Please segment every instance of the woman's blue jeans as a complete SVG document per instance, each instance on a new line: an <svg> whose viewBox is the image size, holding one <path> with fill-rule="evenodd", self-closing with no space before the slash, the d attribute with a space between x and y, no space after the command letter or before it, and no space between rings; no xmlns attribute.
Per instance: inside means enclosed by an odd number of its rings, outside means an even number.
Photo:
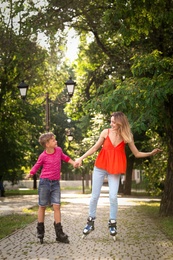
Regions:
<svg viewBox="0 0 173 260"><path fill-rule="evenodd" d="M108 180L109 190L110 212L110 219L115 220L117 219L118 204L117 195L119 186L120 178L121 174L108 174L107 171L101 169L96 167L94 167L94 169L92 177L92 193L90 201L89 212L89 216L93 218L96 218L96 211L98 200L100 196L101 188L103 184L105 176L107 176Z"/></svg>

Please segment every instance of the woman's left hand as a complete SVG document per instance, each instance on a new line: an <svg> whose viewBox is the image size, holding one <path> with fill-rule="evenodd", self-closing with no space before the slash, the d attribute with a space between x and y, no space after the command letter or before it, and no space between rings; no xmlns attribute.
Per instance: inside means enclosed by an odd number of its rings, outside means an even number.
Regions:
<svg viewBox="0 0 173 260"><path fill-rule="evenodd" d="M158 148L156 148L151 152L151 156L156 154L160 152L162 152L162 150Z"/></svg>

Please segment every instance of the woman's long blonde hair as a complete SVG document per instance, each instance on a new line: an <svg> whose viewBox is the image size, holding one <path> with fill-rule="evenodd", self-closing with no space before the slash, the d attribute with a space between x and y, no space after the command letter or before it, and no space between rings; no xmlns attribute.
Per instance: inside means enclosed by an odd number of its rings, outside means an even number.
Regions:
<svg viewBox="0 0 173 260"><path fill-rule="evenodd" d="M131 131L130 125L128 120L124 113L120 111L119 111L112 113L111 117L112 116L113 116L116 123L120 126L119 129L119 133L122 137L125 143L130 143L133 139L133 135Z"/></svg>

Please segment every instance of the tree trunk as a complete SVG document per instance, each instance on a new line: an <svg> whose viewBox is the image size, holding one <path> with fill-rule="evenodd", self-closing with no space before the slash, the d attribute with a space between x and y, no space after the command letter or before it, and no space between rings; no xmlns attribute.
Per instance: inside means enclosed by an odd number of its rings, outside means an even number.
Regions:
<svg viewBox="0 0 173 260"><path fill-rule="evenodd" d="M129 157L127 157L127 166L126 177L125 184L124 195L131 195L131 191L132 177L132 173L135 157L133 156Z"/></svg>
<svg viewBox="0 0 173 260"><path fill-rule="evenodd" d="M164 104L167 111L166 118L169 120L165 128L166 135L166 139L168 143L168 157L167 172L164 185L164 189L161 201L160 208L160 212L159 212L161 216L173 216L173 105L172 100L173 96L169 96L168 98L168 102Z"/></svg>
<svg viewBox="0 0 173 260"><path fill-rule="evenodd" d="M33 189L37 189L37 177L35 173L33 176Z"/></svg>
<svg viewBox="0 0 173 260"><path fill-rule="evenodd" d="M173 216L173 163L171 159L171 162L170 163L170 159L168 159L168 166L167 173L164 186L164 189L161 201L160 208L160 215L163 216ZM172 160L173 157L171 158Z"/></svg>
<svg viewBox="0 0 173 260"><path fill-rule="evenodd" d="M172 142L170 142L168 150L168 159L167 172L164 184L164 188L162 197L160 207L160 215L163 216L173 216L173 140L172 138ZM171 129L172 133L170 131L170 134L173 138L173 128L172 130Z"/></svg>

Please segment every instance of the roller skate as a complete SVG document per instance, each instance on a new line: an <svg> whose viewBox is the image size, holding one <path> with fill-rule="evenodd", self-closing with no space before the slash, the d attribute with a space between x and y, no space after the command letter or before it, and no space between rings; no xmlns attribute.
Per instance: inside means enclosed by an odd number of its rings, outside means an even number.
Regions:
<svg viewBox="0 0 173 260"><path fill-rule="evenodd" d="M89 217L88 217L87 221L87 225L85 227L83 231L83 235L82 238L84 238L90 233L94 230L94 222L95 218Z"/></svg>
<svg viewBox="0 0 173 260"><path fill-rule="evenodd" d="M108 226L110 233L110 234L113 238L114 241L116 241L117 229L117 225L116 220L109 220L108 222Z"/></svg>
<svg viewBox="0 0 173 260"><path fill-rule="evenodd" d="M39 223L38 221L37 226L37 236L40 240L40 243L43 244L44 232L45 234L44 223L42 222Z"/></svg>
<svg viewBox="0 0 173 260"><path fill-rule="evenodd" d="M68 235L63 232L61 223L57 223L57 225L54 221L54 225L56 236L56 241L64 243L69 243Z"/></svg>

